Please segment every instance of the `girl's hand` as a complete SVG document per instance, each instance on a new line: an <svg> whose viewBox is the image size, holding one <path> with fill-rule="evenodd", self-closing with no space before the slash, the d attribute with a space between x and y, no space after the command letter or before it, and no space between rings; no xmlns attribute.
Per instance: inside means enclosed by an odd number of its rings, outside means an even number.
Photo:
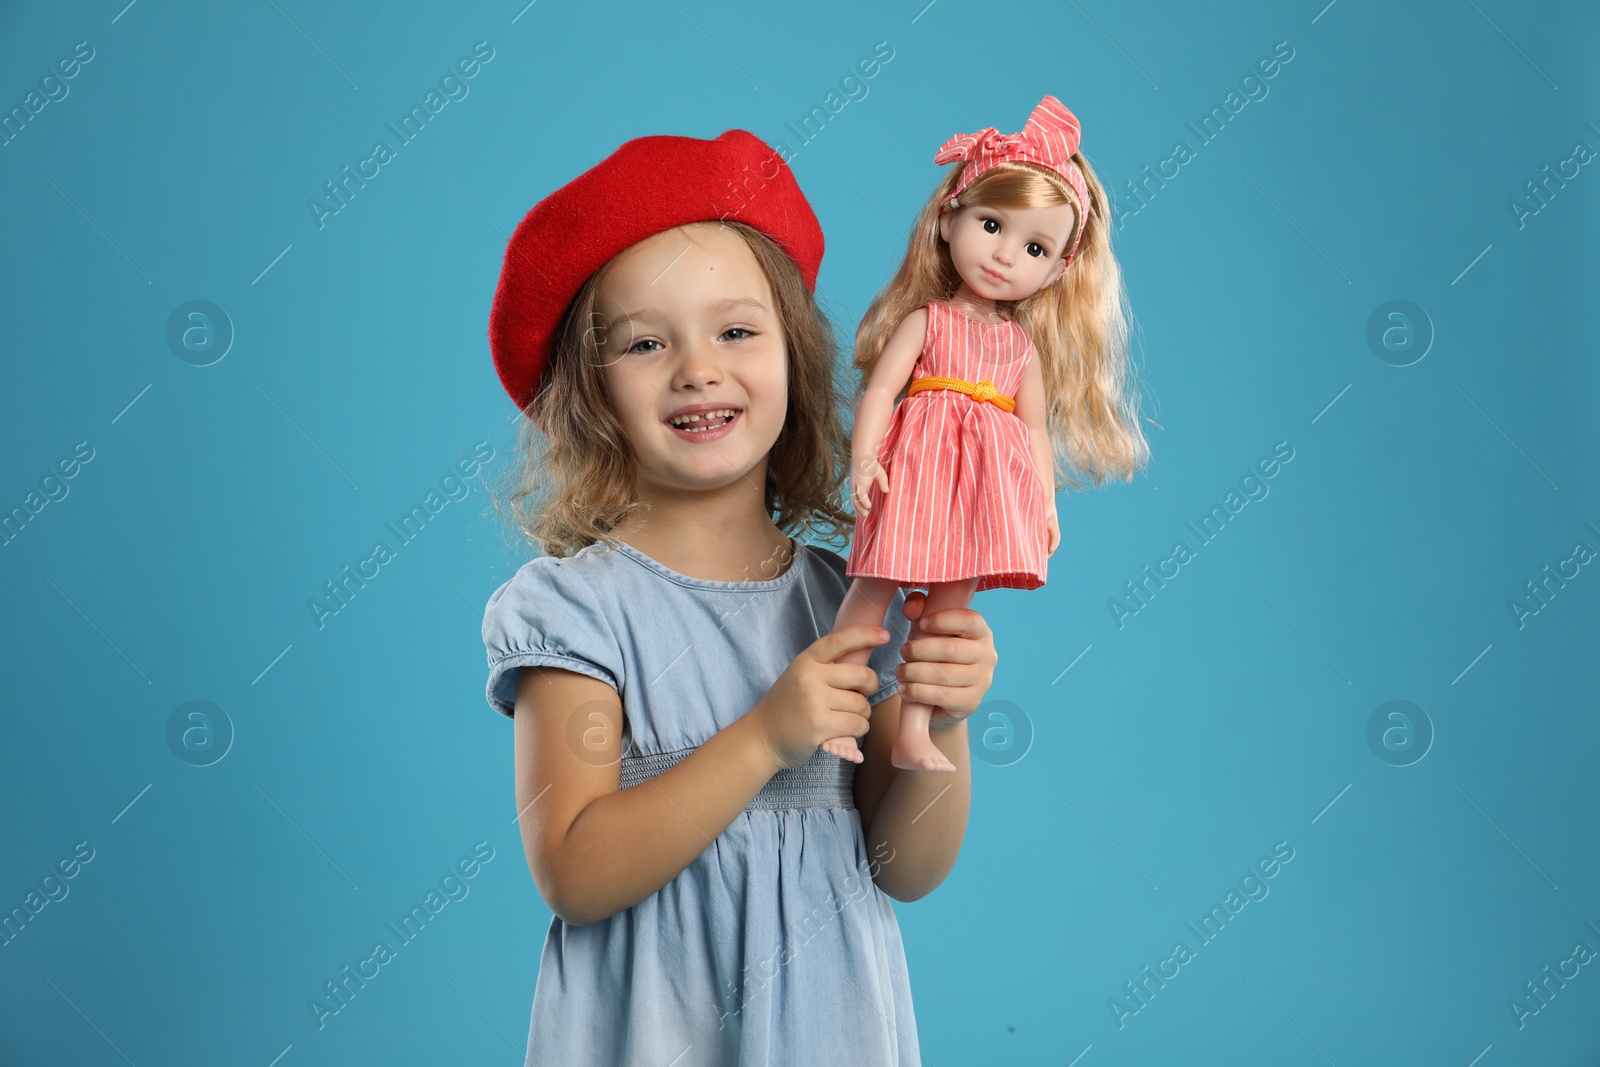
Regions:
<svg viewBox="0 0 1600 1067"><path fill-rule="evenodd" d="M968 608L942 610L932 614L922 628L933 635L907 641L902 653L903 663L896 668L901 697L934 705L930 725L935 728L952 725L976 711L991 686L998 657L990 627L978 611ZM902 613L913 621L920 617L928 595L920 590L907 594Z"/></svg>
<svg viewBox="0 0 1600 1067"><path fill-rule="evenodd" d="M877 483L881 492L887 492L889 485L886 471L872 455L853 458L851 478L851 496L858 516L867 514L870 509L870 487L873 482Z"/></svg>
<svg viewBox="0 0 1600 1067"><path fill-rule="evenodd" d="M1049 542L1046 556L1053 554L1058 546L1061 538L1057 510L1053 502L1047 517L1047 523L1049 534Z"/></svg>
<svg viewBox="0 0 1600 1067"><path fill-rule="evenodd" d="M868 622L847 626L825 635L801 652L750 712L769 751L782 767L797 767L806 763L826 740L847 735L859 738L868 731L869 699L881 686L877 673L869 665L834 662L853 650L874 648L889 641L889 631Z"/></svg>

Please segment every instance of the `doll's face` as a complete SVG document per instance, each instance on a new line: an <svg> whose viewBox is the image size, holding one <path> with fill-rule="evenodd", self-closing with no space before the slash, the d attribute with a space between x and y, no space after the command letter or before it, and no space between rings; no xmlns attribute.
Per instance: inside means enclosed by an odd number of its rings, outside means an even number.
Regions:
<svg viewBox="0 0 1600 1067"><path fill-rule="evenodd" d="M784 423L787 406L787 350L776 300L761 266L743 239L732 229L708 221L661 232L630 247L609 264L597 292L600 352L613 407L637 459L640 497L729 489L763 494L767 457ZM732 420L706 415L675 429L671 416L685 407L735 411Z"/></svg>
<svg viewBox="0 0 1600 1067"><path fill-rule="evenodd" d="M986 300L1023 300L1060 277L1065 267L1066 242L1070 239L1076 213L1070 204L1042 208L1024 209L966 205L940 215L939 232L949 246L953 264L968 288Z"/></svg>

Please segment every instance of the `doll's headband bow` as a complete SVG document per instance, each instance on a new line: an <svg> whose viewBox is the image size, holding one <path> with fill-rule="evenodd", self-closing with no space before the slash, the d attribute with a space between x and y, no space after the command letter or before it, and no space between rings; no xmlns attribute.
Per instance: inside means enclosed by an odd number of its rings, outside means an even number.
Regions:
<svg viewBox="0 0 1600 1067"><path fill-rule="evenodd" d="M1081 143L1081 126L1077 117L1055 97L1046 95L1030 116L1021 132L1016 134L1000 134L993 126L971 134L958 134L948 139L934 156L934 163L943 164L958 161L968 161L951 196L951 202L977 177L996 163L1010 161L1029 162L1051 169L1066 181L1077 197L1078 221L1066 262L1070 264L1080 241L1089 204L1086 182L1072 158Z"/></svg>

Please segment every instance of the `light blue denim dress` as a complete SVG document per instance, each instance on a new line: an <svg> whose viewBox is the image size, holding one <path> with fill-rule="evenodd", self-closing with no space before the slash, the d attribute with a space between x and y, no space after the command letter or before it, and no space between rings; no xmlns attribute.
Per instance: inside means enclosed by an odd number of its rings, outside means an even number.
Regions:
<svg viewBox="0 0 1600 1067"><path fill-rule="evenodd" d="M912 1067L921 1061L904 947L891 902L870 878L893 854L870 856L851 789L857 765L819 750L807 765L780 771L691 865L650 897L606 919L578 926L552 916L538 970L526 1062L543 1067L813 1067L840 1065ZM512 716L518 666L543 665L573 670L611 684L620 694L625 714L620 781L627 789L663 772L752 708L801 651L830 630L849 584L842 555L792 538L793 564L743 582L709 581L678 574L628 544L597 542L567 558L535 557L489 597L482 630L488 656L487 701ZM883 623L893 636L869 657L882 686L869 700L875 706L899 688L893 672L908 631L898 591Z"/></svg>

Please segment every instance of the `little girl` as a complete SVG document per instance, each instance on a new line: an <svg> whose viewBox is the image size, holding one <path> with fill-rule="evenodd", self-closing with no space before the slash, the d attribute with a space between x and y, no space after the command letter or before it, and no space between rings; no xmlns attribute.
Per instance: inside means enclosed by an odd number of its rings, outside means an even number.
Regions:
<svg viewBox="0 0 1600 1067"><path fill-rule="evenodd" d="M833 1064L916 1065L921 1059L903 944L889 898L912 901L937 888L956 860L971 798L965 720L984 699L997 661L989 628L975 611L953 609L921 621L933 638L900 645L924 604L899 592L887 619L828 632L848 585L843 557L794 537L801 530L849 531L842 500L848 445L838 421L833 336L812 295L824 246L817 220L781 158L753 135L734 129L711 141L669 136L638 138L535 206L512 235L491 314L490 343L501 382L525 414L526 457L512 501L520 526L543 550L491 595L483 620L490 706L514 719L516 795L525 852L538 890L553 912L538 973L526 1054L530 1064L742 1067ZM889 763L901 693L942 706L952 725L936 732L957 776L899 771ZM841 761L818 747L836 735L863 739L864 762Z"/></svg>
<svg viewBox="0 0 1600 1067"><path fill-rule="evenodd" d="M1003 135L993 128L950 137L933 159L952 166L917 218L901 268L871 305L857 333L856 362L866 382L854 429L852 493L859 515L847 573L854 581L836 622L839 629L884 618L886 606L903 585L929 588L926 612L966 608L974 592L995 588L1037 589L1045 583L1047 559L1061 541L1055 502L1055 453L1058 446L1099 484L1109 472L1128 479L1149 456L1127 385L1126 324L1120 270L1111 251L1107 197L1079 147L1081 127L1074 113L1047 94L1018 134ZM956 770L927 732L938 720L929 701L906 699L891 762L898 767L937 771ZM824 741L824 750L852 759L855 741L845 736ZM859 650L846 661L864 662Z"/></svg>

